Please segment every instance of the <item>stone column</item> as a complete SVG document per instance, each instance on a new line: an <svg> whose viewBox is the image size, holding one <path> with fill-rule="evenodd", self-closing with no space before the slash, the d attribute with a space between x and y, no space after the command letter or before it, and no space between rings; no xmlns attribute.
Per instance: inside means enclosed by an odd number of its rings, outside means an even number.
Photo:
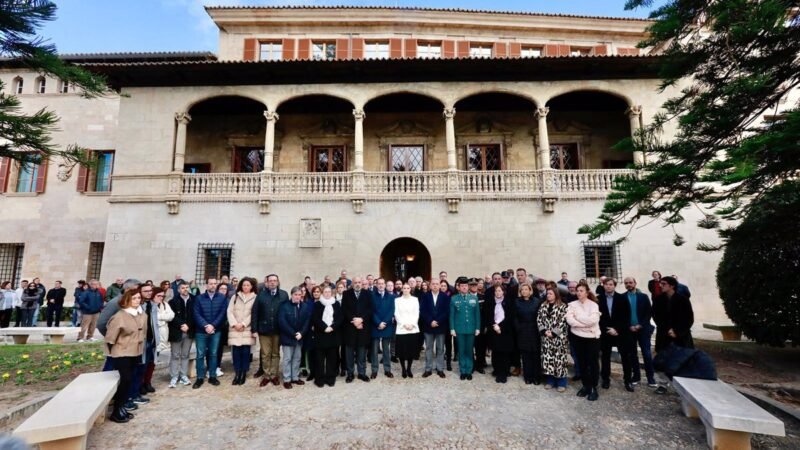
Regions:
<svg viewBox="0 0 800 450"><path fill-rule="evenodd" d="M263 172L272 172L274 165L274 152L275 130L275 124L278 119L279 121L279 116L277 112L267 110L263 112L266 119L266 129Z"/></svg>
<svg viewBox="0 0 800 450"><path fill-rule="evenodd" d="M538 121L539 155L539 170L547 169L551 169L550 154L550 149L549 138L546 119L549 112L549 107L541 107L536 110L535 116Z"/></svg>
<svg viewBox="0 0 800 450"><path fill-rule="evenodd" d="M191 120L191 116L185 112L180 112L175 114L175 119L177 122L177 128L174 158L173 172L183 173L187 138L187 128L188 124Z"/></svg>
<svg viewBox="0 0 800 450"><path fill-rule="evenodd" d="M365 113L363 109L353 109L353 115L355 119L354 134L354 171L363 171L364 167L364 158L363 153L364 149L363 126L363 122L365 117Z"/></svg>
<svg viewBox="0 0 800 450"><path fill-rule="evenodd" d="M443 115L445 119L446 135L446 145L448 166L448 170L454 170L457 168L456 145L454 122L454 118L456 111L454 107L450 108L444 108Z"/></svg>
<svg viewBox="0 0 800 450"><path fill-rule="evenodd" d="M635 141L641 128L641 106L631 106L625 111L630 120L630 124L631 134ZM644 153L641 151L635 151L633 154L634 165L638 166L642 166L645 164Z"/></svg>

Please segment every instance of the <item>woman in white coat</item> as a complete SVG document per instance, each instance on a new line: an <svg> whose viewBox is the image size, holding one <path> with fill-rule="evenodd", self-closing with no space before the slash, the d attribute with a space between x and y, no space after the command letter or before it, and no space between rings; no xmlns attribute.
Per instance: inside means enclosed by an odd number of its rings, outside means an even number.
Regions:
<svg viewBox="0 0 800 450"><path fill-rule="evenodd" d="M168 302L169 301L161 301L158 305L157 317L158 321L159 344L156 352L160 353L170 348L170 343L168 339L169 333L168 323L174 319L175 315ZM171 289L167 289L171 293Z"/></svg>

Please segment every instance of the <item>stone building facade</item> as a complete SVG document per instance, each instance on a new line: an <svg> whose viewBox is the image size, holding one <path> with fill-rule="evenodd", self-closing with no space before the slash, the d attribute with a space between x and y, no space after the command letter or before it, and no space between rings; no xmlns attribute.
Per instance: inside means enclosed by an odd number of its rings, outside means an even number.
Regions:
<svg viewBox="0 0 800 450"><path fill-rule="evenodd" d="M65 55L66 59L106 76L119 94L87 101L57 80L47 79L40 94L38 74L6 64L0 74L6 90L18 89L26 112L48 107L62 118L53 140L60 145L76 143L93 150L102 164L93 170L67 169L50 160L32 174L7 163L2 166L0 277L75 280L98 275L106 284L119 277L200 279L209 274L263 275L277 271L288 286L308 274L316 280L345 268L352 274L431 275L439 273L479 275L518 266L551 279L566 271L574 279L634 275L643 289L652 270L677 275L690 286L698 320L725 317L713 281L719 255L695 251L697 242L714 242L714 233L696 228L700 213L688 212L686 224L674 227L687 243L675 248L668 231L655 222L636 229L622 245L613 242L628 229L601 242L588 242L576 229L596 219L615 178L636 176L636 168L646 164L648 155L620 153L611 147L652 119L671 92L657 92L656 55L636 48L650 22L633 19L414 8L208 7L207 11L220 29L219 55L197 53ZM42 181L25 183L33 174Z"/></svg>

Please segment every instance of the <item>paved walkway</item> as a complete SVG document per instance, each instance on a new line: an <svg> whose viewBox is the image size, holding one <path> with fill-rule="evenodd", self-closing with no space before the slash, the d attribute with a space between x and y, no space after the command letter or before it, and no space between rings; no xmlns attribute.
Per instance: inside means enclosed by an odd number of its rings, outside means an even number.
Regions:
<svg viewBox="0 0 800 450"><path fill-rule="evenodd" d="M152 402L136 411L136 419L124 425L108 422L94 429L89 438L89 449L120 448L155 449L348 448L666 448L706 449L704 429L700 423L681 416L677 395L659 396L642 386L633 394L624 391L620 380L615 379L610 390L601 390L599 402L589 402L576 396L575 384L562 394L524 383L517 377L504 384L497 384L491 376L477 374L473 382L461 381L452 371L444 381L435 376L423 380L418 367L413 380L379 378L368 383L357 380L348 385L340 377L335 387L319 388L310 383L287 391L282 387L259 388L251 376L245 386L230 386L231 376L226 374L218 388L206 384L198 391L185 386L167 390L165 374L158 375L157 392L151 396Z"/></svg>

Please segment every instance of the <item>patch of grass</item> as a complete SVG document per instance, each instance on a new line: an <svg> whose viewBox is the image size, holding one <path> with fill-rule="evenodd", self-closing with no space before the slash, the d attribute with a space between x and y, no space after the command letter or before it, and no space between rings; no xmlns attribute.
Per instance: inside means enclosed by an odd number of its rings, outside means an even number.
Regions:
<svg viewBox="0 0 800 450"><path fill-rule="evenodd" d="M13 383L17 385L32 385L63 380L70 380L79 374L86 372L99 371L102 367L105 357L102 351L102 343L90 343L92 344L38 345L10 345L0 346L0 384Z"/></svg>

